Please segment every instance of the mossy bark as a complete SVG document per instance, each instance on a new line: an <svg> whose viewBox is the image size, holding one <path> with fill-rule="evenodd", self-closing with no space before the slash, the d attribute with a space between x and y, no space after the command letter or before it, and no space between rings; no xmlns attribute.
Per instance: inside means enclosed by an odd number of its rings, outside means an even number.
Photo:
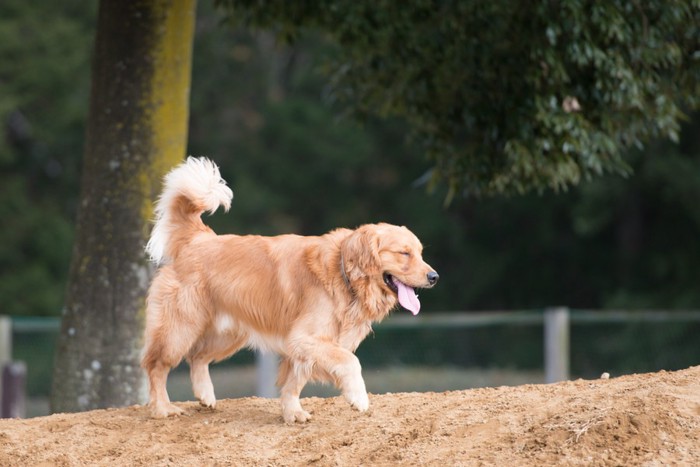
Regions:
<svg viewBox="0 0 700 467"><path fill-rule="evenodd" d="M166 171L183 159L186 149L192 47L196 0L102 0L100 4L93 61L91 99L87 126L80 201L66 301L55 359L52 387L51 406L53 412L79 411L144 403L145 383L139 364L144 319L145 295L152 273L142 250L150 230L152 206Z"/></svg>

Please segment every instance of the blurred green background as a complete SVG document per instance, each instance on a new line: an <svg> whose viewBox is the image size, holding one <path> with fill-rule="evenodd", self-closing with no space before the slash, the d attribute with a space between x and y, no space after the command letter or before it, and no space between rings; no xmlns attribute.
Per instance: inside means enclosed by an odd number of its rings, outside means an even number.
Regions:
<svg viewBox="0 0 700 467"><path fill-rule="evenodd" d="M624 155L635 175L602 177L565 192L478 199L455 198L446 206L446 189L427 190L428 159L408 137L404 121L367 119L359 123L343 115L343 109L326 99L326 79L320 72L321 63L337 50L320 36L309 35L291 46L278 45L271 34L222 25L222 15L206 0L198 6L191 97L189 154L210 157L219 164L235 195L231 211L206 220L220 233L319 234L336 227L383 221L409 226L424 242L426 259L442 276L438 288L421 293L423 312L522 309L562 305L574 308L700 309L700 118L696 115L684 124L678 145L660 140ZM60 316L72 244L90 81L90 62L97 2L4 0L0 6L0 267L0 314L19 316ZM675 324L651 341L639 338L653 333L655 325L577 331L571 342L580 356L573 368L584 374L593 357L634 371L700 363L700 351L695 340L700 324ZM518 328L458 335L407 336L385 342L415 342L413 357L391 356L403 363L534 367L541 364L541 329ZM17 338L16 357L25 359L34 352L45 356L53 351L53 336L47 335L30 342ZM360 356L372 367L379 354ZM668 363L671 354L684 356L678 363ZM42 383L31 383L31 392L41 391ZM378 332L373 341L385 338Z"/></svg>

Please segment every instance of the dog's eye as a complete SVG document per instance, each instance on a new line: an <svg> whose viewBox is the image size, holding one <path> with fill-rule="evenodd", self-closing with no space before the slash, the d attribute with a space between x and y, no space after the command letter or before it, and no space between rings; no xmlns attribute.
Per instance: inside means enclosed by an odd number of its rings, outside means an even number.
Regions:
<svg viewBox="0 0 700 467"><path fill-rule="evenodd" d="M406 256L406 257L410 257L411 256L410 252L406 251L401 251L400 254Z"/></svg>

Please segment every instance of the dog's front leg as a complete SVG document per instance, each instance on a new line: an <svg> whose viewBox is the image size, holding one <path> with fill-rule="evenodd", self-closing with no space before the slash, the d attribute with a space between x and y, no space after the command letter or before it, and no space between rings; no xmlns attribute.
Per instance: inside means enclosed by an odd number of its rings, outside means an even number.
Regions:
<svg viewBox="0 0 700 467"><path fill-rule="evenodd" d="M278 380L278 385L280 388L280 398L284 421L289 424L297 422L303 423L307 421L311 418L311 414L302 408L299 397L302 390L309 378L312 370L310 366L293 362L288 358L284 358L280 365Z"/></svg>
<svg viewBox="0 0 700 467"><path fill-rule="evenodd" d="M339 349L347 353L343 360L334 364L328 372L337 379L341 390L344 396L351 406L361 412L366 411L369 407L369 400L366 389L365 383L361 374L361 366L358 358L350 352L344 349Z"/></svg>
<svg viewBox="0 0 700 467"><path fill-rule="evenodd" d="M313 365L318 365L321 369L332 377L348 402L356 409L363 412L369 408L369 401L364 381L361 374L361 366L357 357L351 352L325 339L313 338L308 338L291 343L290 354L294 360L301 362L307 362L313 369Z"/></svg>

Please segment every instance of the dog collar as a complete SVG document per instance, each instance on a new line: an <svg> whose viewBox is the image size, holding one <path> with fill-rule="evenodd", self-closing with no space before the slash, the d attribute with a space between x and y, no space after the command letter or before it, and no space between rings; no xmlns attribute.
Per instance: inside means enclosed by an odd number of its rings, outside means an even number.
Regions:
<svg viewBox="0 0 700 467"><path fill-rule="evenodd" d="M346 285L350 291L352 296L353 296L354 298L355 294L348 277L347 276L345 267L344 262L344 257L342 252L341 250L340 259L340 269L342 277Z"/></svg>

